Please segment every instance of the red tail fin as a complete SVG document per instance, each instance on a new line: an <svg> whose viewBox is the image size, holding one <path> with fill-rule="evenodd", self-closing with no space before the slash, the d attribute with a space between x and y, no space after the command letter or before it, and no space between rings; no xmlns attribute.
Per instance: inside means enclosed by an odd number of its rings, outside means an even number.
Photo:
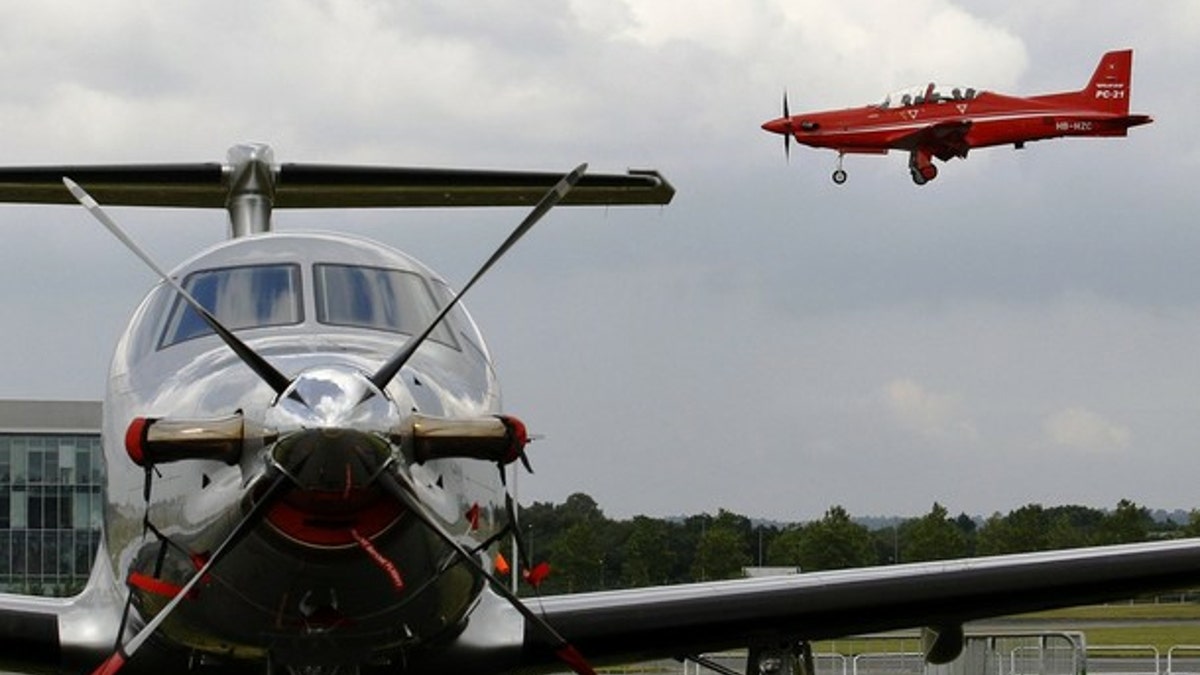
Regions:
<svg viewBox="0 0 1200 675"><path fill-rule="evenodd" d="M1079 93L1085 100L1086 107L1123 115L1128 114L1131 92L1132 50L1107 52L1102 58L1086 88Z"/></svg>

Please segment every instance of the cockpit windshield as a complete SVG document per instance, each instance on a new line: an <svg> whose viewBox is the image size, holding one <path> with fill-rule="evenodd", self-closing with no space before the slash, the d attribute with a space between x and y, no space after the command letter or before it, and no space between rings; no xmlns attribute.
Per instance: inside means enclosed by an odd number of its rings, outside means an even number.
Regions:
<svg viewBox="0 0 1200 675"><path fill-rule="evenodd" d="M938 85L934 83L923 85L913 86L888 94L878 106L880 109L900 108L928 103L942 103L974 99L980 93L976 88L952 85Z"/></svg>
<svg viewBox="0 0 1200 675"><path fill-rule="evenodd" d="M320 263L312 265L313 304L318 322L329 325L361 328L413 335L423 330L439 311L438 298L422 275L412 271L345 264ZM301 266L293 263L283 263L210 269L190 273L183 281L184 288L226 327L234 330L298 324L304 321ZM212 334L212 330L196 311L181 298L176 297L159 343L160 349L194 338ZM443 321L429 336L434 340L458 349L453 331ZM465 323L458 314L452 314L449 323Z"/></svg>
<svg viewBox="0 0 1200 675"><path fill-rule="evenodd" d="M194 298L230 330L268 326L295 324L302 321L299 266L292 264L276 264L222 268L200 271L187 275L182 285ZM184 299L177 296L160 343L160 348L212 333L212 329Z"/></svg>
<svg viewBox="0 0 1200 675"><path fill-rule="evenodd" d="M381 330L413 335L422 330L439 310L431 291L420 275L400 270L336 264L316 264L313 269L316 300L317 320L321 323ZM451 333L443 321L431 335L431 339L451 345L455 344Z"/></svg>

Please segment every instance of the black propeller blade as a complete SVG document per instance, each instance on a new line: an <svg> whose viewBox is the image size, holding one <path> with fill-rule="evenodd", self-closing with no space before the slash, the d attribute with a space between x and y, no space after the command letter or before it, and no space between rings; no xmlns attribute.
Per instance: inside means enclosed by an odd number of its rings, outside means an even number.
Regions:
<svg viewBox="0 0 1200 675"><path fill-rule="evenodd" d="M791 139L790 116L787 91L786 88L783 93L782 110L782 115L784 119L788 120L788 133L783 135L784 140L785 160L790 164L790 143Z"/></svg>
<svg viewBox="0 0 1200 675"><path fill-rule="evenodd" d="M411 337L370 379L377 389L383 390L391 381L424 341L457 303L485 272L539 220L570 191L588 168L585 162L563 177L551 190L546 193L534 208L475 274L461 290L421 332Z"/></svg>
<svg viewBox="0 0 1200 675"><path fill-rule="evenodd" d="M290 384L290 380L226 328L188 292L165 272L143 251L132 240L84 189L68 177L63 177L62 181L74 197L92 215L182 297L246 365L250 368L280 396Z"/></svg>
<svg viewBox="0 0 1200 675"><path fill-rule="evenodd" d="M497 593L506 599L542 636L550 645L560 660L579 675L597 675L577 649L558 633L553 627L518 598L504 583L489 572L475 555L471 553L450 534L428 511L419 499L411 482L401 473L385 470L379 474L378 480L386 491L398 500L420 521L441 540L453 549L455 553L485 579Z"/></svg>

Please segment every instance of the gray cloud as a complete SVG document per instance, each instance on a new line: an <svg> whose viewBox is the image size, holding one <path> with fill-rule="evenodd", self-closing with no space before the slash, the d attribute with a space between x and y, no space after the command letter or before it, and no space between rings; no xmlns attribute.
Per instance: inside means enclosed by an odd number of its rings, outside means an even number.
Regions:
<svg viewBox="0 0 1200 675"><path fill-rule="evenodd" d="M0 31L5 163L220 160L227 145L246 140L271 142L280 160L565 169L585 159L597 170L657 166L680 188L675 203L665 208L553 212L467 299L497 358L509 409L548 437L532 450L538 474L521 484L525 499L559 499L583 489L615 516L730 509L768 517L816 518L833 502L859 513L925 512L935 498L955 510L985 513L1036 501L1110 505L1123 496L1171 509L1195 505L1189 484L1150 476L1188 476L1197 470L1200 303L1192 273L1200 246L1191 180L1200 162L1200 135L1192 121L1200 91L1189 85L1200 63L1200 11L1179 6L1117 8L1099 14L1083 2L988 7L929 0L894 8L858 2L632 3L537 2L512 7L459 3L266 2L249 6L226 1L177 3L156 13L133 1L92 8L56 1L11 8ZM1058 141L978 151L945 165L935 184L913 187L901 156L847 158L850 183L832 186L833 154L792 147L791 163L758 124L777 113L785 86L794 110L859 105L914 82L938 78L1021 94L1081 87L1104 50L1135 47L1133 106L1157 119L1124 139ZM1 396L100 397L112 343L152 277L77 208L0 207ZM281 229L320 228L372 236L414 253L460 285L521 216L513 211L279 214ZM174 264L224 235L224 214L121 209L120 219L163 263ZM1053 437L1069 446L1089 439L1120 450L1083 465L1073 452L1044 452ZM918 419L939 433L913 433Z"/></svg>

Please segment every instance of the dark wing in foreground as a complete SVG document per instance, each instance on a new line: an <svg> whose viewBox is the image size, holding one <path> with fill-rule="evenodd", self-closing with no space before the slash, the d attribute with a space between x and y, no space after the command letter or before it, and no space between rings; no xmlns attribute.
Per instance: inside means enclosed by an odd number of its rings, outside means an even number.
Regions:
<svg viewBox="0 0 1200 675"><path fill-rule="evenodd" d="M326 165L287 163L277 166L273 202L274 208L349 208L483 206L510 206L533 205L562 177L561 173L485 170ZM219 163L134 165L17 167L0 169L0 202L75 204L73 197L63 188L62 177L68 176L87 190L96 200L107 205L209 208L225 208L230 189L227 167ZM674 187L656 172L632 170L625 174L586 174L560 204L569 205L667 204L674 195Z"/></svg>
<svg viewBox="0 0 1200 675"><path fill-rule="evenodd" d="M532 603L560 633L594 663L610 663L677 657L726 648L832 638L900 628L959 626L966 621L1043 609L1100 602L1200 584L1200 539L915 564L711 583L551 597ZM554 655L536 648L535 638L527 631L523 666L554 666Z"/></svg>
<svg viewBox="0 0 1200 675"><path fill-rule="evenodd" d="M965 158L970 148L966 138L972 124L969 120L956 120L939 122L902 135L891 140L888 144L892 147L911 151L920 148L943 161L947 161L954 157Z"/></svg>
<svg viewBox="0 0 1200 675"><path fill-rule="evenodd" d="M1050 608L1101 602L1146 593L1200 585L1200 538L1180 541L915 564L765 578L550 597L532 601L530 606L596 665L690 656L724 648L776 645L910 627L951 628L972 620ZM92 666L112 649L122 605L102 551L86 591L73 599L52 599L0 594L0 668L29 673ZM462 634L445 649L414 656L412 672L485 672L562 670L561 661L511 606L487 593Z"/></svg>

